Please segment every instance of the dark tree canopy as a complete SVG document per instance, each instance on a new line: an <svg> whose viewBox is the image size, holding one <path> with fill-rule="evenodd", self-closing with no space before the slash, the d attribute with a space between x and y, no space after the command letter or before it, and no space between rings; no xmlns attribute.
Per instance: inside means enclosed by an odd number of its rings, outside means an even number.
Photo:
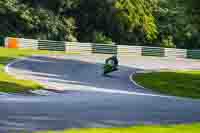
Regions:
<svg viewBox="0 0 200 133"><path fill-rule="evenodd" d="M29 38L74 41L89 42L115 42L121 44L162 46L167 47L190 48L200 48L200 4L199 0L0 0L0 17L1 21L0 26L0 37L5 36L12 36Z"/></svg>

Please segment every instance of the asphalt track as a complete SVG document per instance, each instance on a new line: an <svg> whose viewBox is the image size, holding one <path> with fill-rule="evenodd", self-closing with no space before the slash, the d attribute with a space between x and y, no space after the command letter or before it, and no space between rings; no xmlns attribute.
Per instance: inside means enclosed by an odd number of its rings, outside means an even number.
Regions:
<svg viewBox="0 0 200 133"><path fill-rule="evenodd" d="M133 84L129 79L129 75L134 72L146 70L171 69L200 69L200 62L195 60L174 59L143 57L145 58L131 57L120 57L120 70L106 77L102 76L102 64L107 56L97 55L89 55L85 56L73 55L70 56L36 56L16 61L11 64L5 69L11 74L19 78L31 79L39 82L47 87L51 90L55 90L47 96L32 96L24 94L4 94L0 95L0 131L1 133L13 131L29 131L52 130L59 130L71 128L105 127L126 126L138 124L164 124L200 122L200 101L184 98L159 95L147 89L141 88Z"/></svg>

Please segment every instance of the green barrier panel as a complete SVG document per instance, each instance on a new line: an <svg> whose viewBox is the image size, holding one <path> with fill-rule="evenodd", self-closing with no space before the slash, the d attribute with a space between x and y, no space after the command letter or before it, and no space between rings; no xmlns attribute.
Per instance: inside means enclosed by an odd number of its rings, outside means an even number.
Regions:
<svg viewBox="0 0 200 133"><path fill-rule="evenodd" d="M4 40L5 38L1 36L0 37L0 46L4 46Z"/></svg>
<svg viewBox="0 0 200 133"><path fill-rule="evenodd" d="M97 44L93 44L92 47L92 53L107 54L117 54L117 45L107 45Z"/></svg>
<svg viewBox="0 0 200 133"><path fill-rule="evenodd" d="M187 58L194 59L200 59L200 50L187 50Z"/></svg>
<svg viewBox="0 0 200 133"><path fill-rule="evenodd" d="M153 56L164 57L165 56L165 52L164 48L156 47L142 47L142 56Z"/></svg>
<svg viewBox="0 0 200 133"><path fill-rule="evenodd" d="M41 50L57 51L65 51L65 44L66 46L65 42L59 41L53 41L43 40L39 40L38 43L38 49Z"/></svg>

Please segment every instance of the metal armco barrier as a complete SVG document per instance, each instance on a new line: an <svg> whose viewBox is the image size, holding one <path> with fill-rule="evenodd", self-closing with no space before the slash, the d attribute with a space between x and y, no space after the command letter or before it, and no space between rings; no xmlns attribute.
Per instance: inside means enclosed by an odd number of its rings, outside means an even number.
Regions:
<svg viewBox="0 0 200 133"><path fill-rule="evenodd" d="M187 58L196 59L200 59L200 50L187 50Z"/></svg>
<svg viewBox="0 0 200 133"><path fill-rule="evenodd" d="M169 48L165 48L165 55L166 57L177 58L187 58L187 50L185 49L181 49Z"/></svg>
<svg viewBox="0 0 200 133"><path fill-rule="evenodd" d="M106 44L85 43L75 42L54 41L46 40L36 40L32 39L16 38L7 37L4 42L5 42L4 46L8 48L12 48L27 49L25 48L32 49L46 50L55 51L59 51L74 52L82 54L96 54L94 53L103 54L112 54L110 55L116 54L119 56L155 56L159 57L180 58L200 59L200 50L191 50L183 49L167 48L157 47L137 46L124 45Z"/></svg>
<svg viewBox="0 0 200 133"><path fill-rule="evenodd" d="M38 40L30 39L25 39L21 38L23 39L19 39L20 47L21 48L34 49L38 49Z"/></svg>
<svg viewBox="0 0 200 133"><path fill-rule="evenodd" d="M38 49L41 50L57 51L65 51L66 50L65 46L66 48L66 43L63 41L55 41L43 40L39 40L38 43Z"/></svg>
<svg viewBox="0 0 200 133"><path fill-rule="evenodd" d="M142 56L153 56L164 57L165 55L164 56L165 51L164 48L156 47L142 47Z"/></svg>
<svg viewBox="0 0 200 133"><path fill-rule="evenodd" d="M109 54L117 54L117 45L109 44L93 44L92 47L92 53Z"/></svg>
<svg viewBox="0 0 200 133"><path fill-rule="evenodd" d="M122 45L118 45L118 55L121 56L132 56L130 55L141 56L142 54L142 46L132 46Z"/></svg>

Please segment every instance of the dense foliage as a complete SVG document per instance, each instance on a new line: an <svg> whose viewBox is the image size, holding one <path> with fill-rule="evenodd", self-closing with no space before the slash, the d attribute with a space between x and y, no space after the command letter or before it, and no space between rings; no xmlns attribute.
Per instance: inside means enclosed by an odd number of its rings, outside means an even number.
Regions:
<svg viewBox="0 0 200 133"><path fill-rule="evenodd" d="M52 2L52 3L46 0L33 0L29 1L21 0L0 0L0 17L1 21L0 28L0 34L6 36L28 37L31 38L47 39L60 40L68 40L72 41L76 40L75 35L74 37L75 31L74 33L75 27L75 21L73 17L69 16L65 16L60 14L61 9L57 9L57 6L61 7L64 1L60 0L59 2ZM64 2L68 3L68 0ZM66 7L67 9L71 7Z"/></svg>
<svg viewBox="0 0 200 133"><path fill-rule="evenodd" d="M159 28L159 34L158 38L159 38L158 42L165 42L160 45L167 46L183 48L200 48L200 2L197 0L159 0L158 11L157 9L154 15L157 20L158 30ZM166 40L168 40L168 43L166 43Z"/></svg>
<svg viewBox="0 0 200 133"><path fill-rule="evenodd" d="M139 45L149 45L169 47L192 48L200 48L200 2L197 0L184 1L186 0L51 0L0 0L0 17L1 21L0 26L0 37L5 36L13 36L29 38L42 39L61 40L72 41L109 43L114 42L122 44Z"/></svg>

